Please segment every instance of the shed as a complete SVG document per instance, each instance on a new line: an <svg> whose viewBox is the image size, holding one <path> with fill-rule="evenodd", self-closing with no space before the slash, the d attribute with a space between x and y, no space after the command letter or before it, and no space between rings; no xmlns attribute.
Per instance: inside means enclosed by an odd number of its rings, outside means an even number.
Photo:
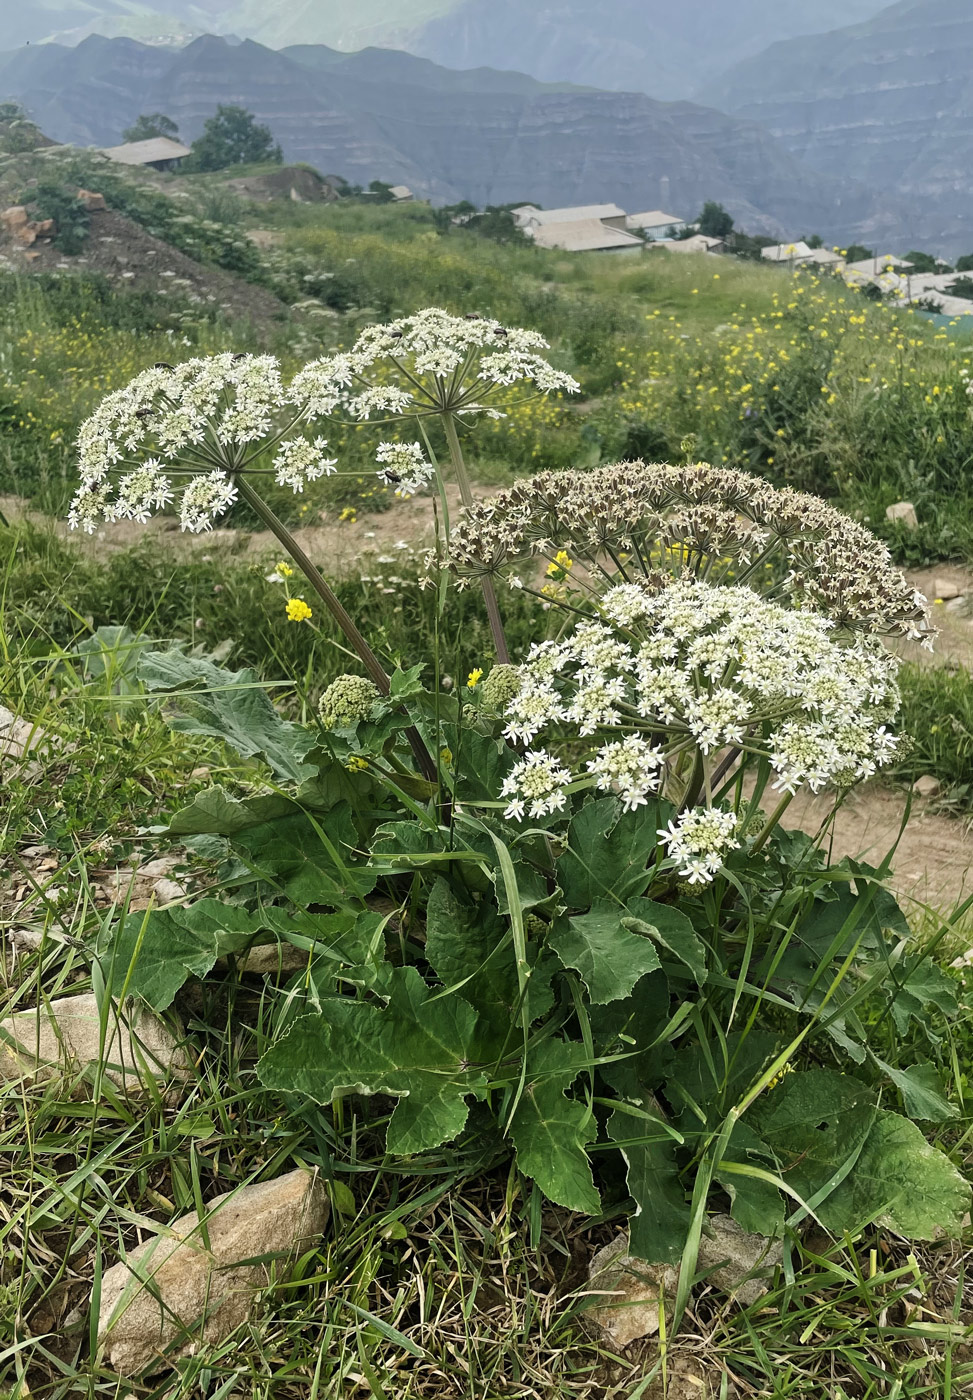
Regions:
<svg viewBox="0 0 973 1400"><path fill-rule="evenodd" d="M143 141L126 143L118 146L103 149L101 153L114 162L131 166L148 166L161 171L169 171L177 169L182 160L191 154L190 149L181 143L166 137L156 137Z"/></svg>

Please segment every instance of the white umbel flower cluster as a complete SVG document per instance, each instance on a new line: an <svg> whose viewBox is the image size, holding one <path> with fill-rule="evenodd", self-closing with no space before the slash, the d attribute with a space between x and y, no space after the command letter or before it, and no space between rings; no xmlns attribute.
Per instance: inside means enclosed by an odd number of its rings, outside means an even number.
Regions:
<svg viewBox="0 0 973 1400"><path fill-rule="evenodd" d="M522 820L525 814L535 819L565 808L567 795L566 789L571 780L571 774L558 760L542 748L531 752L513 768L502 786L501 795L512 798L503 815L508 819Z"/></svg>
<svg viewBox="0 0 973 1400"><path fill-rule="evenodd" d="M296 419L301 413L282 383L278 361L271 355L226 354L190 359L176 366L159 364L140 373L125 387L108 395L79 431L78 448L81 483L69 513L70 525L91 533L100 520L144 519L175 497L170 471L193 472L179 504L183 529L206 530L238 494L228 475L230 460L241 465L249 449L271 437L283 412ZM294 484L299 474L294 460L286 472L287 484ZM113 472L123 473L116 489L110 477ZM279 469L283 471L288 458L278 458ZM321 461L315 455L312 468Z"/></svg>
<svg viewBox="0 0 973 1400"><path fill-rule="evenodd" d="M291 390L296 399L307 404L311 416L335 416L357 422L451 413L465 419L478 415L503 417L502 400L513 385L528 385L538 393L578 392L580 385L569 375L554 368L542 354L549 344L538 332L503 326L494 320L473 314L460 318L438 308L428 308L408 317L363 329L351 350L319 358L306 366L292 381ZM377 456L380 479L389 482L389 467L404 480L396 494L409 495L427 483L414 471L405 470L387 453L395 444L382 443Z"/></svg>
<svg viewBox="0 0 973 1400"><path fill-rule="evenodd" d="M394 486L396 495L402 497L412 497L434 478L434 469L425 456L419 444L390 441L383 441L379 445L375 456L381 468L377 474L383 484Z"/></svg>
<svg viewBox="0 0 973 1400"><path fill-rule="evenodd" d="M296 493L303 493L306 483L336 472L337 459L325 457L326 439L318 437L311 441L303 437L295 437L282 442L278 448L273 463L277 484L288 486Z"/></svg>
<svg viewBox="0 0 973 1400"><path fill-rule="evenodd" d="M729 852L738 848L736 815L732 812L711 808L693 808L682 813L665 828L657 832L666 845L669 857L679 865L679 874L691 884L709 884L722 867Z"/></svg>
<svg viewBox="0 0 973 1400"><path fill-rule="evenodd" d="M520 688L505 709L507 738L528 745L553 727L580 738L605 731L623 731L586 762L587 776L600 790L617 792L628 810L644 803L665 779L667 763L695 752L703 758L728 750L765 759L776 773L776 788L792 793L805 784L815 791L830 783L846 788L894 759L899 741L886 729L898 710L897 660L876 638L841 639L831 619L781 605L742 586L719 587L686 577L659 586L623 585L604 594L601 619L584 620L561 640L535 644L519 672ZM517 798L530 800L522 781L532 770L530 753L510 778L511 815L517 815ZM685 863L698 858L706 869L707 850L692 851L687 844ZM552 759L541 749L545 774Z"/></svg>

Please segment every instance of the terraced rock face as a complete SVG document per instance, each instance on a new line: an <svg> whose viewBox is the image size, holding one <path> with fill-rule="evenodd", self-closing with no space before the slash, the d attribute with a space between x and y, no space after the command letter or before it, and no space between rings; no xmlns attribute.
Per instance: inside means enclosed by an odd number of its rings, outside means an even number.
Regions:
<svg viewBox="0 0 973 1400"><path fill-rule="evenodd" d="M930 243L947 253L968 252L973 244L973 184L969 176L973 151L969 77L973 53L973 9L967 0L906 0L887 9L867 24L776 45L732 70L710 90L713 104L767 126L797 157L818 170L864 182L879 191L907 197L912 209L905 235L911 245Z"/></svg>
<svg viewBox="0 0 973 1400"><path fill-rule="evenodd" d="M707 199L720 200L747 230L774 234L812 228L833 239L852 237L876 212L869 193L807 169L760 127L693 104L662 104L645 95L541 84L523 74L483 68L459 73L394 50L373 49L347 55L319 45L273 51L250 41L235 45L209 35L176 52L127 40L89 39L73 49L44 44L0 59L0 83L28 106L40 127L58 141L109 146L141 111L164 111L177 121L183 140L197 135L219 102L243 104L270 126L288 161L303 161L363 184L375 178L407 185L418 194L445 203L467 198L480 205L528 200L548 206L612 201L634 210L669 204L676 213L692 218Z"/></svg>

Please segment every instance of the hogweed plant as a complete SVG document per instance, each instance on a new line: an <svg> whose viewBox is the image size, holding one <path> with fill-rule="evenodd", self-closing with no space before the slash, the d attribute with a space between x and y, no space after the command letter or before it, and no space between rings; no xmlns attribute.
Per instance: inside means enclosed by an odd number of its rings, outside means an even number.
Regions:
<svg viewBox="0 0 973 1400"><path fill-rule="evenodd" d="M956 1006L953 982L911 946L908 924L885 887L886 866L829 861L823 838L782 829L783 807L803 788L842 797L898 753L896 661L887 638L932 639L924 604L870 533L821 502L732 471L635 463L533 479L480 504L472 502L456 425L502 407L511 385L571 389L540 357L537 337L430 311L362 334L352 351L313 363L284 388L272 361L232 357L151 371L106 403L82 434L84 483L72 515L79 525L162 506L186 476L179 508L189 529L213 519L238 492L271 524L250 473L267 469L295 488L334 466L316 426L325 417L441 419L465 507L442 548L432 606L443 609L449 586L485 582L497 657L441 651L387 677L353 619L331 610L362 659L365 675L342 676L323 691L312 724L282 720L251 672L232 673L178 650L143 656L139 676L182 731L223 735L272 774L240 794L212 788L173 818L167 831L213 863L221 895L122 918L98 945L107 983L166 1009L187 983L256 944L289 943L305 960L299 974L281 974L268 998L277 1039L258 1065L259 1078L322 1139L322 1108L352 1094L372 1099L378 1141L447 1178L515 1163L526 1193L595 1217L628 1215L632 1252L648 1260L683 1260L677 1310L685 1304L707 1211L728 1209L743 1228L777 1236L811 1218L839 1236L874 1224L919 1239L959 1225L970 1196L962 1176L910 1120L945 1121L955 1112L930 1065L890 1066L871 1028L929 1037ZM388 441L377 466L407 491L437 470L424 444ZM507 659L493 588L510 585L534 632L517 661ZM333 594L277 521L271 527L326 603ZM466 684L425 686L422 672L466 678Z"/></svg>

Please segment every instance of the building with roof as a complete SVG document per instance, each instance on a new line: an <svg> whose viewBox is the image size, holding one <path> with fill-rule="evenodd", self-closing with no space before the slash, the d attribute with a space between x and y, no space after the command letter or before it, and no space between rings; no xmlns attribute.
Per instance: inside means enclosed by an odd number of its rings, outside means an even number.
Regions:
<svg viewBox="0 0 973 1400"><path fill-rule="evenodd" d="M522 206L512 211L515 222L527 235L533 237L538 228L559 224L573 224L593 221L626 231L626 212L614 203L551 209L540 209L531 205Z"/></svg>
<svg viewBox="0 0 973 1400"><path fill-rule="evenodd" d="M639 232L648 239L655 241L673 237L683 232L687 227L686 221L660 210L653 210L626 216L626 227L632 231Z"/></svg>
<svg viewBox="0 0 973 1400"><path fill-rule="evenodd" d="M410 202L414 201L414 194L408 186L402 185L394 185L389 187L389 192L395 202Z"/></svg>
<svg viewBox="0 0 973 1400"><path fill-rule="evenodd" d="M657 240L646 245L649 249L658 249L681 254L722 254L725 246L723 239L698 233L684 239L673 239Z"/></svg>
<svg viewBox="0 0 973 1400"><path fill-rule="evenodd" d="M797 240L787 243L767 246L761 249L761 258L766 261L777 263L793 264L813 261L813 251L807 243L801 240Z"/></svg>
<svg viewBox="0 0 973 1400"><path fill-rule="evenodd" d="M114 162L130 166L147 166L162 171L177 170L183 159L191 154L190 149L181 143L166 137L155 137L144 141L127 143L102 150L101 154Z"/></svg>
<svg viewBox="0 0 973 1400"><path fill-rule="evenodd" d="M625 252L640 253L646 245L640 237L624 229L609 225L596 218L558 221L535 228L529 235L538 247L576 252L594 251L605 252Z"/></svg>

